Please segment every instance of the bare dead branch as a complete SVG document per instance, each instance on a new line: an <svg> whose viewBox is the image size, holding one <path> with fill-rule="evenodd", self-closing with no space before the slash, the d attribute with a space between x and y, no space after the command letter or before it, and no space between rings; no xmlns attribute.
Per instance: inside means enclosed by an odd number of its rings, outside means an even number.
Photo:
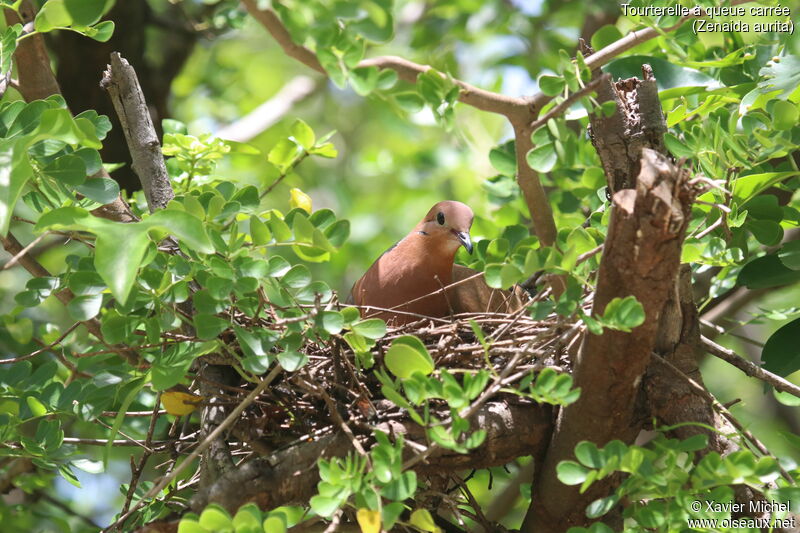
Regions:
<svg viewBox="0 0 800 533"><path fill-rule="evenodd" d="M148 203L148 207L151 213L166 206L174 196L156 132L136 74L132 66L115 51L111 56L110 63L104 73L101 86L108 91L120 120L133 161L132 166L140 180Z"/></svg>

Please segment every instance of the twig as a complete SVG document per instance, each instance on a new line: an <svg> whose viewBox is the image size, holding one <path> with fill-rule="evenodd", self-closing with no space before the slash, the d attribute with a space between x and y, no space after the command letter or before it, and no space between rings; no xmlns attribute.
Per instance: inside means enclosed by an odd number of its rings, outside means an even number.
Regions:
<svg viewBox="0 0 800 533"><path fill-rule="evenodd" d="M0 270L6 270L15 266L21 257L25 255L29 251L37 244L49 234L49 232L44 232L26 246L19 252L10 259Z"/></svg>
<svg viewBox="0 0 800 533"><path fill-rule="evenodd" d="M152 452L152 439L160 411L159 408L160 407L161 391L159 391L154 402L154 408L151 414L151 418L145 441L145 450L138 464L133 470L130 483L122 509L121 514L126 513L130 507L131 502L134 496L139 479Z"/></svg>
<svg viewBox="0 0 800 533"><path fill-rule="evenodd" d="M116 52L113 52L108 66L101 81L101 86L108 91L121 124L132 159L132 167L138 176L144 190L150 212L154 212L158 209L164 208L174 196L156 132L136 74L131 65Z"/></svg>
<svg viewBox="0 0 800 533"><path fill-rule="evenodd" d="M87 524L96 531L101 527L89 517L74 510L67 504L49 495L43 490L35 490L34 495L44 500L68 514L70 516L74 516Z"/></svg>
<svg viewBox="0 0 800 533"><path fill-rule="evenodd" d="M278 375L282 370L281 366L276 364L272 371L254 388L242 402L233 409L230 413L195 449L190 455L167 475L162 477L139 501L135 506L125 513L116 521L103 530L103 532L111 531L126 521L132 514L145 505L146 501L158 494L167 486L201 454L229 427L235 422L241 414L267 387Z"/></svg>
<svg viewBox="0 0 800 533"><path fill-rule="evenodd" d="M655 353L651 353L653 359L658 361L664 364L688 383L692 388L696 392L709 402L751 443L765 456L773 457L782 475L790 484L794 485L795 481L780 464L780 463L758 439L739 422L727 408L723 405L709 392L702 386L666 359Z"/></svg>
<svg viewBox="0 0 800 533"><path fill-rule="evenodd" d="M276 187L305 159L310 155L306 150L303 150L301 155L293 161L291 165L284 171L260 194L259 198L262 199L268 194Z"/></svg>
<svg viewBox="0 0 800 533"><path fill-rule="evenodd" d="M48 345L26 355L11 359L6 359L0 360L0 364L10 364L26 360L32 358L41 353L51 349L58 344L59 344L73 331L82 323L78 322L69 327L59 338Z"/></svg>
<svg viewBox="0 0 800 533"><path fill-rule="evenodd" d="M721 346L704 336L701 337L703 346L711 354L729 363L742 371L749 376L754 377L772 385L776 390L790 394L800 398L800 387L738 355L738 354Z"/></svg>
<svg viewBox="0 0 800 533"><path fill-rule="evenodd" d="M66 444L100 446L105 446L109 443L108 439L73 438L69 437L65 437L62 441ZM112 440L112 446L119 447L126 447L131 446L144 447L144 441L121 439ZM151 443L153 449L158 449L175 441L171 440L163 440L161 441L155 441Z"/></svg>
<svg viewBox="0 0 800 533"><path fill-rule="evenodd" d="M370 468L371 468L371 459L348 425L343 420L330 396L325 390L323 386L309 383L303 380L306 385L323 398L330 415L334 423L338 425L345 434L350 440L356 450L361 456L365 457Z"/></svg>
<svg viewBox="0 0 800 533"><path fill-rule="evenodd" d="M560 115L568 109L572 104L596 90L600 84L607 83L610 79L610 74L603 74L578 91L571 94L561 102L556 105L543 116L539 118L531 125L530 129L534 131L552 119Z"/></svg>
<svg viewBox="0 0 800 533"><path fill-rule="evenodd" d="M528 352L532 346L532 342L518 349L513 357L488 388L471 404L458 413L459 417L467 420L478 411L480 407L502 388L504 380L516 367L523 354ZM410 468L426 459L432 453L440 447L437 443L433 442L422 452L408 460L403 465L403 470ZM441 423L446 424L448 420Z"/></svg>

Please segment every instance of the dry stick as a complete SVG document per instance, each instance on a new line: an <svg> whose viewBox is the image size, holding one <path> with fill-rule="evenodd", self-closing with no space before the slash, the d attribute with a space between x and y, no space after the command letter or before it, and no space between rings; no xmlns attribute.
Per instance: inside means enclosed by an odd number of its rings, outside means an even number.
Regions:
<svg viewBox="0 0 800 533"><path fill-rule="evenodd" d="M121 57L119 53L113 51L108 67L103 76L100 86L108 91L121 124L132 158L132 167L142 183L150 212L164 208L174 196L169 180L159 141L135 71L126 60Z"/></svg>
<svg viewBox="0 0 800 533"><path fill-rule="evenodd" d="M123 514L127 512L130 507L139 480L147 462L153 451L152 444L152 439L159 414L161 411L159 410L161 395L161 391L159 391L155 400L150 422L146 436L145 443L145 449L138 464L133 470L131 480L121 512Z"/></svg>
<svg viewBox="0 0 800 533"><path fill-rule="evenodd" d="M48 232L44 232L26 246L19 252L10 259L0 270L6 270L16 265L20 258L26 254L37 244L50 233Z"/></svg>
<svg viewBox="0 0 800 533"><path fill-rule="evenodd" d="M727 408L723 405L706 389L669 361L656 353L651 353L652 357L656 360L664 364L688 383L692 388L696 392L710 403L750 442L764 455L771 457L775 460L782 475L792 486L796 483L791 475L780 465L780 463L758 439L739 422Z"/></svg>
<svg viewBox="0 0 800 533"><path fill-rule="evenodd" d="M109 439L76 438L66 437L62 441L67 444L101 446L105 446L109 444ZM144 447L145 442L143 441L120 439L111 441L112 446L121 447ZM163 440L150 442L154 450L175 441L169 440Z"/></svg>
<svg viewBox="0 0 800 533"><path fill-rule="evenodd" d="M542 117L533 122L530 128L533 132L545 124L550 120L564 113L572 104L596 90L601 84L606 83L610 80L610 74L604 74L591 82L581 89L571 94L561 102L556 105L551 109Z"/></svg>
<svg viewBox="0 0 800 533"><path fill-rule="evenodd" d="M62 342L68 335L78 327L82 323L78 322L71 326L57 339L48 345L26 355L11 359L6 359L0 360L0 364L10 364L26 360L51 349Z"/></svg>
<svg viewBox="0 0 800 533"><path fill-rule="evenodd" d="M255 400L278 375L283 369L277 364L273 369L250 393L242 402L233 409L230 413L196 448L184 461L158 482L143 496L135 506L121 516L117 521L105 528L102 532L108 532L125 522L132 514L145 505L146 501L156 495L167 486L201 454L209 447L212 442L222 435L222 433L236 421L241 413Z"/></svg>
<svg viewBox="0 0 800 533"><path fill-rule="evenodd" d="M788 393L800 398L800 387L738 355L738 354L721 346L704 336L701 337L703 346L711 354L729 363L742 371L749 376L757 378L773 386L776 390Z"/></svg>
<svg viewBox="0 0 800 533"><path fill-rule="evenodd" d="M461 411L458 416L464 419L468 419L477 412L480 407L502 388L505 379L516 367L523 354L527 352L531 347L532 343L529 343L517 351L511 360L493 382L472 404ZM403 465L403 470L406 470L423 461L434 451L438 449L439 445L434 441L422 452L407 461ZM448 423L443 421L442 424Z"/></svg>

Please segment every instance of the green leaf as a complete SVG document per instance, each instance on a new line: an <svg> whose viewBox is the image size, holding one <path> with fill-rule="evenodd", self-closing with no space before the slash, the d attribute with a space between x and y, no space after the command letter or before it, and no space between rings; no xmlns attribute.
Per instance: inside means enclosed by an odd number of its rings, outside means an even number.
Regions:
<svg viewBox="0 0 800 533"><path fill-rule="evenodd" d="M107 284L116 298L121 301L125 301L135 281L135 277L150 242L147 232L151 229L159 229L169 231L198 252L211 253L213 248L201 221L185 212L172 209L161 210L140 222L127 224L111 221L93 216L86 210L75 207L63 207L42 215L36 226L36 230L59 229L89 231L97 235L94 261L96 270Z"/></svg>
<svg viewBox="0 0 800 533"><path fill-rule="evenodd" d="M402 93L394 94L394 98L398 105L404 110L409 113L415 113L421 111L424 106L424 101L417 93L411 92L406 92Z"/></svg>
<svg viewBox="0 0 800 533"><path fill-rule="evenodd" d="M205 340L209 340L215 338L230 326L229 322L221 318L208 314L198 313L193 318L193 324L198 338Z"/></svg>
<svg viewBox="0 0 800 533"><path fill-rule="evenodd" d="M634 296L629 296L624 298L614 298L607 304L601 321L603 325L610 328L628 332L633 328L642 324L645 319L645 315L643 307Z"/></svg>
<svg viewBox="0 0 800 533"><path fill-rule="evenodd" d="M440 530L429 511L425 509L418 509L413 511L409 520L410 524L423 531L430 532L435 532Z"/></svg>
<svg viewBox="0 0 800 533"><path fill-rule="evenodd" d="M800 270L800 241L791 241L785 243L777 253L783 265L790 269L797 271Z"/></svg>
<svg viewBox="0 0 800 533"><path fill-rule="evenodd" d="M304 353L289 350L278 355L278 360L282 368L288 372L292 372L300 369L308 363L308 358Z"/></svg>
<svg viewBox="0 0 800 533"><path fill-rule="evenodd" d="M65 0L64 4L66 10L71 18L74 25L81 26L90 26L98 21L102 17L107 0Z"/></svg>
<svg viewBox="0 0 800 533"><path fill-rule="evenodd" d="M361 96L366 96L376 89L378 81L378 71L377 67L359 67L350 71L350 79L351 85L354 91Z"/></svg>
<svg viewBox="0 0 800 533"><path fill-rule="evenodd" d="M423 344L420 350L421 342L415 337L405 336L395 340L387 351L384 360L387 367L394 375L402 379L409 378L413 373L418 372L428 376L434 369L434 363Z"/></svg>
<svg viewBox="0 0 800 533"><path fill-rule="evenodd" d="M558 157L553 143L551 142L536 147L529 151L526 156L527 161L530 167L539 172L544 173L550 172L555 166L558 160Z"/></svg>
<svg viewBox="0 0 800 533"><path fill-rule="evenodd" d="M306 266L298 264L293 266L281 279L281 282L288 287L298 289L308 286L311 282L311 276L310 272Z"/></svg>
<svg viewBox="0 0 800 533"><path fill-rule="evenodd" d="M391 500L398 501L402 501L413 496L416 491L417 483L416 473L413 471L406 471L398 478L394 479L382 488L381 493L383 496Z"/></svg>
<svg viewBox="0 0 800 533"><path fill-rule="evenodd" d="M268 157L268 161L283 171L287 170L294 161L298 154L298 145L290 139L281 139L270 151Z"/></svg>
<svg viewBox="0 0 800 533"><path fill-rule="evenodd" d="M4 76L11 70L13 62L13 55L17 46L17 39L22 32L22 24L16 24L8 27L0 33L0 76Z"/></svg>
<svg viewBox="0 0 800 533"><path fill-rule="evenodd" d="M3 185L0 189L0 235L6 235L14 208L21 194L23 188L33 174L33 169L26 154L25 139L11 138L13 139L0 139L0 181Z"/></svg>
<svg viewBox="0 0 800 533"><path fill-rule="evenodd" d="M94 317L99 313L102 303L103 298L101 294L86 294L88 295L75 296L67 305L67 309L72 318L79 321L85 321Z"/></svg>
<svg viewBox="0 0 800 533"><path fill-rule="evenodd" d="M798 111L798 106L791 102L784 100L777 100L774 104L772 112L773 127L777 130L790 130L798 125L798 117L800 114Z"/></svg>
<svg viewBox="0 0 800 533"><path fill-rule="evenodd" d="M764 363L764 368L781 376L787 376L795 372L800 369L800 343L797 342L800 337L800 319L796 319L781 327L771 335L765 344L761 354L761 358Z"/></svg>
<svg viewBox="0 0 800 533"><path fill-rule="evenodd" d="M325 517L331 517L338 509L342 502L338 499L326 497L319 495L314 495L309 502L312 511L313 511L320 516Z"/></svg>
<svg viewBox="0 0 800 533"><path fill-rule="evenodd" d="M315 145L315 134L310 126L300 119L297 119L292 125L290 129L291 134L296 142L306 150L310 150Z"/></svg>
<svg viewBox="0 0 800 533"><path fill-rule="evenodd" d="M607 24L595 31L591 38L591 46L597 51L613 43L622 38L622 35L619 29L614 25Z"/></svg>
<svg viewBox="0 0 800 533"><path fill-rule="evenodd" d="M82 195L94 201L104 205L112 202L119 197L119 186L115 180L103 177L98 177L87 180L75 190Z"/></svg>
<svg viewBox="0 0 800 533"><path fill-rule="evenodd" d="M317 316L318 323L328 334L338 334L344 328L344 318L341 312L333 311L322 311Z"/></svg>
<svg viewBox="0 0 800 533"><path fill-rule="evenodd" d="M800 57L793 55L785 55L778 57L778 61L773 60L768 62L765 67L759 71L759 75L763 78L757 85L762 93L769 93L777 90L781 91L778 96L784 98L794 92L800 84Z"/></svg>
<svg viewBox="0 0 800 533"><path fill-rule="evenodd" d="M618 503L620 497L613 493L612 495L596 500L587 506L586 511L587 518L597 518L606 514Z"/></svg>
<svg viewBox="0 0 800 533"><path fill-rule="evenodd" d="M575 448L575 455L579 462L587 467L595 469L603 468L605 464L605 459L603 455L594 443L587 441L580 441Z"/></svg>
<svg viewBox="0 0 800 533"><path fill-rule="evenodd" d="M739 177L734 183L733 194L735 199L741 204L751 199L770 187L786 179L796 176L800 173L796 172L768 172L748 175Z"/></svg>
<svg viewBox="0 0 800 533"><path fill-rule="evenodd" d="M280 515L272 515L272 514L264 520L263 525L263 529L264 533L286 533L287 527L285 519Z"/></svg>
<svg viewBox="0 0 800 533"><path fill-rule="evenodd" d="M566 85L564 78L560 76L541 75L538 80L540 90L545 94L552 97L557 96L562 93Z"/></svg>
<svg viewBox="0 0 800 533"><path fill-rule="evenodd" d="M800 280L800 271L788 268L781 260L777 254L770 254L753 259L744 266L739 273L736 281L736 285L745 286L751 289L758 289L774 287L790 284Z"/></svg>
<svg viewBox="0 0 800 533"><path fill-rule="evenodd" d="M228 531L232 531L233 527L232 519L226 510L217 504L212 503L207 506L200 515L199 524L208 531L223 532Z"/></svg>
<svg viewBox="0 0 800 533"><path fill-rule="evenodd" d="M721 86L720 82L698 70L680 66L660 58L651 56L633 55L613 60L604 67L603 71L611 74L615 79L637 77L641 77L641 69L643 64L649 64L653 69L654 75L657 82L660 98L664 99L688 94L704 92L710 89L715 89Z"/></svg>
<svg viewBox="0 0 800 533"><path fill-rule="evenodd" d="M696 155L694 151L686 145L686 144L670 133L664 133L664 139L666 146L675 157L693 157Z"/></svg>
<svg viewBox="0 0 800 533"><path fill-rule="evenodd" d="M73 20L67 8L65 0L49 0L43 5L41 10L37 14L34 23L34 29L40 32L48 32L58 27L66 27L71 25Z"/></svg>
<svg viewBox="0 0 800 533"><path fill-rule="evenodd" d="M100 42L105 42L109 40L113 34L115 29L115 22L110 20L108 21L104 21L91 27L86 29L83 33L94 40Z"/></svg>
<svg viewBox="0 0 800 533"><path fill-rule="evenodd" d="M586 480L589 470L583 466L573 461L561 461L557 466L557 478L563 483L567 485L578 485L582 483Z"/></svg>
<svg viewBox="0 0 800 533"><path fill-rule="evenodd" d="M266 224L257 216L250 216L250 233L254 244L259 246L268 244L272 239L272 235Z"/></svg>
<svg viewBox="0 0 800 533"><path fill-rule="evenodd" d="M784 233L783 229L780 224L775 221L769 220L755 220L751 218L751 219L747 221L746 226L752 233L755 238L762 244L769 246L773 246L777 244L782 240Z"/></svg>
<svg viewBox="0 0 800 533"><path fill-rule="evenodd" d="M489 159L491 164L497 171L506 176L515 176L517 171L517 167L515 151L515 145L513 141L510 142L492 149L489 154Z"/></svg>
<svg viewBox="0 0 800 533"><path fill-rule="evenodd" d="M351 325L352 330L356 333L370 339L376 340L381 338L385 335L387 330L385 322L380 319L374 318L372 319L368 319L357 322Z"/></svg>

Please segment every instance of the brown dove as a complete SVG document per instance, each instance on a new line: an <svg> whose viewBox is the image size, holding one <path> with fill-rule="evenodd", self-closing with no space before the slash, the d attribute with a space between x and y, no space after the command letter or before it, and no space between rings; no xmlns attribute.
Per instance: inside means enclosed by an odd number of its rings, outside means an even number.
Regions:
<svg viewBox="0 0 800 533"><path fill-rule="evenodd" d="M452 314L486 312L511 312L522 307L521 293L491 289L477 271L453 263L456 252L462 245L471 254L473 248L469 233L474 217L472 210L465 204L455 201L443 201L434 205L427 214L408 235L381 255L353 286L348 302L363 307L375 307L383 310L362 309L362 315L381 318L394 325L401 325L418 320L422 317L444 317ZM451 283L471 278L470 280L448 287Z"/></svg>

